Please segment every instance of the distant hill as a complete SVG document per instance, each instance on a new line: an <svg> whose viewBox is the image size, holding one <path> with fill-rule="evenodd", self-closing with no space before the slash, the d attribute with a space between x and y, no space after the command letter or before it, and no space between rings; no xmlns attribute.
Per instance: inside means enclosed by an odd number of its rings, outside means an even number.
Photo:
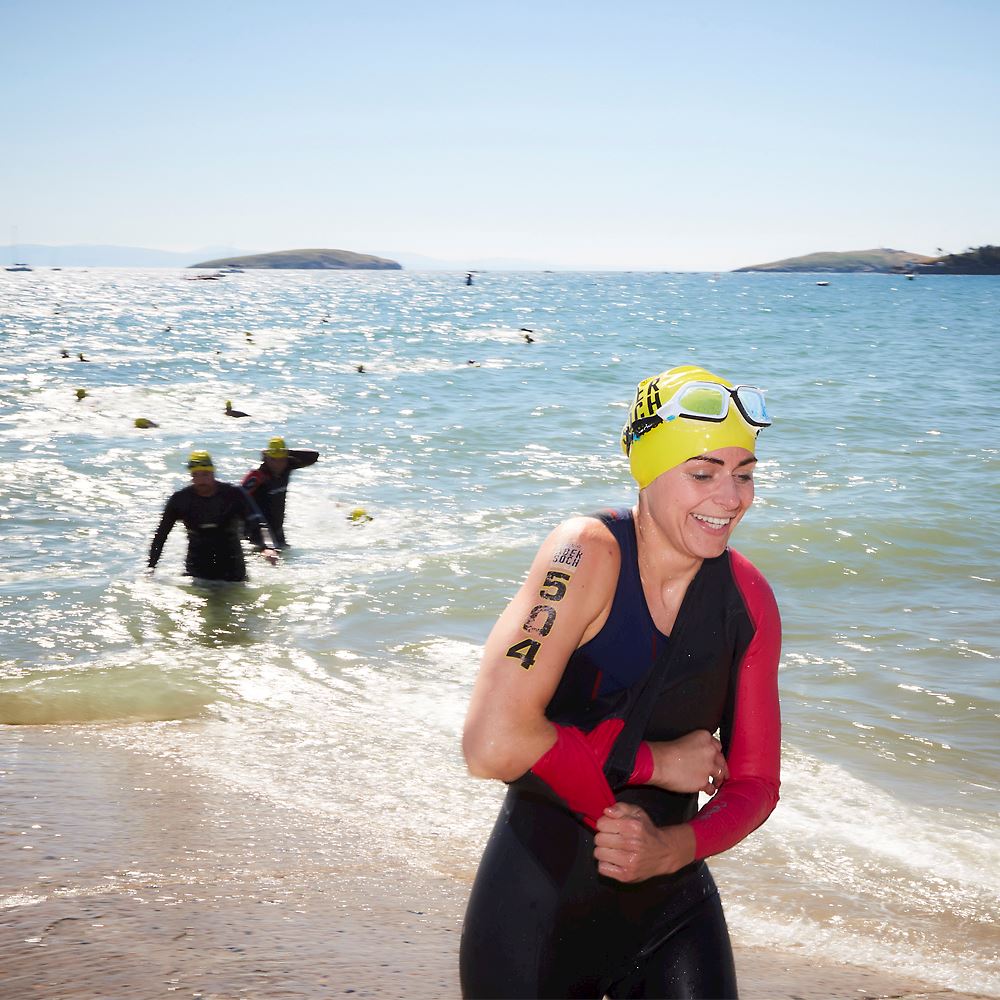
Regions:
<svg viewBox="0 0 1000 1000"><path fill-rule="evenodd" d="M932 263L936 258L909 252L883 248L877 249L842 252L820 252L767 263L737 268L737 272L865 272L896 273L913 269L918 265Z"/></svg>
<svg viewBox="0 0 1000 1000"><path fill-rule="evenodd" d="M1000 246L987 245L978 248L974 248L965 253L948 255L922 263L916 270L921 274L1000 274Z"/></svg>
<svg viewBox="0 0 1000 1000"><path fill-rule="evenodd" d="M313 270L338 269L401 269L401 265L396 261L375 256L336 249L300 249L214 259L193 264L193 268L214 268L234 266L246 269L308 269Z"/></svg>

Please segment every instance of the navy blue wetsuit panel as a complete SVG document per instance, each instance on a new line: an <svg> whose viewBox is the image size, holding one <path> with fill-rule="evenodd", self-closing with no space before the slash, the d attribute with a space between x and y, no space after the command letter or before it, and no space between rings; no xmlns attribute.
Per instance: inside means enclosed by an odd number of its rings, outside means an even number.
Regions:
<svg viewBox="0 0 1000 1000"><path fill-rule="evenodd" d="M629 508L603 512L597 516L611 532L620 547L621 563L614 598L607 622L600 632L571 655L561 682L549 706L551 714L558 715L565 701L576 702L581 693L593 698L613 694L631 687L642 680L667 642L667 637L656 628L644 597L639 571L634 522Z"/></svg>

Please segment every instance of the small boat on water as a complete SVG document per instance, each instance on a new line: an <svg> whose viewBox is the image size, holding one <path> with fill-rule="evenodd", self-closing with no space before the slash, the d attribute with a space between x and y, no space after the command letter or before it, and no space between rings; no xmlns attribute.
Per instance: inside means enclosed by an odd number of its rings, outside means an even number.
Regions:
<svg viewBox="0 0 1000 1000"><path fill-rule="evenodd" d="M6 267L5 270L9 272L29 272L34 269L25 263L12 263L12 265Z"/></svg>
<svg viewBox="0 0 1000 1000"><path fill-rule="evenodd" d="M830 282L828 281L817 281L816 284L818 286L829 286Z"/></svg>

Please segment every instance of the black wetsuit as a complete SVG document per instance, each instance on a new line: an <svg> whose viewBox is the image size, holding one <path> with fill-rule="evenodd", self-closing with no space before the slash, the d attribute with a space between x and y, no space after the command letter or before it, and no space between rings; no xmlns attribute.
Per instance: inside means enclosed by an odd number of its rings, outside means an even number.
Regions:
<svg viewBox="0 0 1000 1000"><path fill-rule="evenodd" d="M173 494L168 500L149 552L149 567L155 567L169 533L178 520L183 521L188 535L188 545L184 574L202 579L238 582L246 579L246 569L241 541L245 522L255 524L259 530L267 531L266 523L261 527L261 513L254 501L241 488L228 483L217 482L215 492L210 496L202 497L190 485Z"/></svg>
<svg viewBox="0 0 1000 1000"><path fill-rule="evenodd" d="M271 472L264 462L256 469L250 471L244 478L241 485L256 501L273 533L275 542L278 547L283 548L288 545L283 530L287 489L292 473L298 469L314 464L319 459L319 452L311 450L289 450L288 461L284 471L277 475ZM260 534L249 522L246 537L256 545L262 545Z"/></svg>
<svg viewBox="0 0 1000 1000"><path fill-rule="evenodd" d="M465 998L592 997L729 998L737 996L733 956L718 891L703 859L675 873L628 885L597 874L593 834L543 780L530 772L511 784L485 851L468 904L460 952L461 989ZM698 729L721 730L724 751L729 755L735 722L742 730L740 740L758 741L753 726L765 727L774 768L750 765L740 781L727 782L696 822L702 822L732 783L733 797L705 821L706 856L743 837L766 817L777 798L777 733L776 654L758 657L775 663L759 669L749 648L761 649L757 636L780 628L776 611L757 612L753 590L762 585L773 608L770 590L751 565L733 552L704 562L688 589L670 638L657 631L643 596L631 510L621 510L599 515L620 544L621 568L611 611L600 633L573 653L545 714L551 721L589 731L603 719L637 717L635 705L652 697L652 709L640 735L647 740L672 740ZM605 773L618 800L639 804L658 827L690 821L697 813L698 794L679 794L651 787L624 788L635 752L625 761L610 758ZM639 697L647 676L657 676L656 686ZM719 830L739 814L740 829ZM744 596L750 578L752 615ZM776 772L760 779L753 770ZM757 798L752 809L744 810L745 802Z"/></svg>

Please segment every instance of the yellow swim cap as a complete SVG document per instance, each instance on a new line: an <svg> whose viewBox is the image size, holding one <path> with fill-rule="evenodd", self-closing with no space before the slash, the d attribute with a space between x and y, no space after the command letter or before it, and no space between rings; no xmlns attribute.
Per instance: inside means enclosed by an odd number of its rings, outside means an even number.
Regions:
<svg viewBox="0 0 1000 1000"><path fill-rule="evenodd" d="M187 468L191 471L203 471L214 472L215 470L210 454L206 451L202 450L191 451L187 464Z"/></svg>
<svg viewBox="0 0 1000 1000"><path fill-rule="evenodd" d="M280 459L289 457L289 453L284 438L277 436L269 439L267 446L263 453L267 457Z"/></svg>
<svg viewBox="0 0 1000 1000"><path fill-rule="evenodd" d="M622 450L628 457L632 474L642 490L661 474L693 457L724 447L742 447L753 453L759 429L770 424L763 402L763 391L751 386L734 386L722 378L696 366L680 366L640 382L621 439Z"/></svg>

